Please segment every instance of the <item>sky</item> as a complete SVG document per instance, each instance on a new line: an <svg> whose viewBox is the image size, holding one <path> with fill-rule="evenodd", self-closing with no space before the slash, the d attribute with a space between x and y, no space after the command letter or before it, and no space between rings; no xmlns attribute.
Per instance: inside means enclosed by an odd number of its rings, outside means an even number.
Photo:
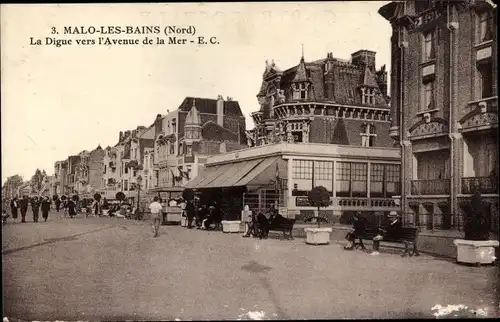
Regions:
<svg viewBox="0 0 500 322"><path fill-rule="evenodd" d="M361 49L375 50L377 69L385 64L390 69L390 24L376 12L389 1L340 1L335 2L228 3L204 4L143 4L1 5L1 78L2 184L10 175L19 174L27 181L34 173L36 168L45 169L49 175L53 174L55 161L62 160L83 150L92 150L100 144L103 148L117 144L119 131L131 130L140 125L148 126L152 124L156 115L175 110L187 96L203 97L216 99L218 95L229 96L238 101L247 119L247 129L254 126L249 114L259 109L256 95L260 88L266 60L273 60L280 69L285 70L299 63L303 44L305 61L326 58L327 52L332 52L334 57L348 60L351 54ZM218 45L119 45L109 46L76 45L76 39L95 39L105 36L115 39L136 38L141 40L147 35L63 35L64 26L97 26L155 26L193 26L196 30L194 37L217 37ZM37 46L29 43L54 36L60 39L72 39L72 45L57 47L51 45ZM51 34L52 26L60 34ZM158 35L149 35L154 41Z"/></svg>

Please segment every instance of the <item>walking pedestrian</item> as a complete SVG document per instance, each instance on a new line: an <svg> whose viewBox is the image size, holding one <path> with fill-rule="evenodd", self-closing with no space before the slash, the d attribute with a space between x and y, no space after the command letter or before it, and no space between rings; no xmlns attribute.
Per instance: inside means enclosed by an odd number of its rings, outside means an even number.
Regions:
<svg viewBox="0 0 500 322"><path fill-rule="evenodd" d="M58 196L57 199L55 201L56 211L59 212L61 204L61 201Z"/></svg>
<svg viewBox="0 0 500 322"><path fill-rule="evenodd" d="M10 205L12 217L14 221L17 219L18 215L18 210L19 206L17 197L14 197L12 201L11 200Z"/></svg>
<svg viewBox="0 0 500 322"><path fill-rule="evenodd" d="M45 197L41 204L42 216L45 222L47 221L48 217L48 216L50 209L51 202L49 197Z"/></svg>
<svg viewBox="0 0 500 322"><path fill-rule="evenodd" d="M33 221L34 223L38 223L39 213L40 206L40 202L37 196L36 196L32 198L31 204L33 215Z"/></svg>
<svg viewBox="0 0 500 322"><path fill-rule="evenodd" d="M152 226L153 224L153 232L155 238L159 235L159 229L161 217L162 209L161 203L160 205L159 201L159 197L155 196L153 201L150 205L149 208L151 212Z"/></svg>
<svg viewBox="0 0 500 322"><path fill-rule="evenodd" d="M22 223L26 223L26 215L28 208L29 203L29 199L28 196L24 195L22 200L21 203L20 207L21 217L21 221Z"/></svg>

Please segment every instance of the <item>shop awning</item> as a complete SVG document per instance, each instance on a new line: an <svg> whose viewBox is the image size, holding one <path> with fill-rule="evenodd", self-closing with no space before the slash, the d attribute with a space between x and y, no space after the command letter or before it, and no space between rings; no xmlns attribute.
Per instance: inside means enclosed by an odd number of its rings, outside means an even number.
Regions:
<svg viewBox="0 0 500 322"><path fill-rule="evenodd" d="M182 187L155 187L148 190L151 192L181 192L186 188Z"/></svg>
<svg viewBox="0 0 500 322"><path fill-rule="evenodd" d="M272 157L270 158L266 158L249 172L234 184L234 186L266 186L275 181L276 179L276 164L278 163L278 168L281 175L285 170L282 164L280 168L280 163L285 162L279 157ZM283 162L279 162L280 160Z"/></svg>
<svg viewBox="0 0 500 322"><path fill-rule="evenodd" d="M211 182L221 175L230 168L231 164L226 164L224 165L217 166L211 167L207 167L197 176L202 178L200 179L202 180L196 180L196 178L192 181L187 183L185 186L187 188L197 189L198 188L204 188Z"/></svg>
<svg viewBox="0 0 500 322"><path fill-rule="evenodd" d="M249 172L256 166L261 163L264 159L255 159L257 160L252 160L230 164L230 167L218 177L207 185L206 188L218 188L229 187L234 186L234 184Z"/></svg>
<svg viewBox="0 0 500 322"><path fill-rule="evenodd" d="M227 164L211 167L207 167L195 178L186 184L186 188L198 189L203 188L218 188L239 187L248 185L259 186L263 186L268 185L275 180L276 164L278 164L281 177L286 177L286 162L279 157L271 157L269 158L257 159Z"/></svg>

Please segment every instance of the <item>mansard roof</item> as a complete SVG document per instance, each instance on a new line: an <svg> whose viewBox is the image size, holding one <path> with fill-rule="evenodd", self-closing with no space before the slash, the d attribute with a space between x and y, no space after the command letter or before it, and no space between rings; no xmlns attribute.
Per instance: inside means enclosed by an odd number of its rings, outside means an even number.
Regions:
<svg viewBox="0 0 500 322"><path fill-rule="evenodd" d="M297 65L285 70L280 76L279 89L284 91L285 97L291 97L292 85L294 82L306 81L310 82L309 93L309 99L319 102L330 102L340 104L354 104L358 105L362 104L361 96L359 90L360 85L380 89L377 79L377 75L374 72L373 67L368 68L362 63L353 63L343 59L335 58L329 53L326 58L308 62L301 59L300 63ZM263 79L260 90L257 96L265 96L268 90L268 86L275 86L267 79ZM375 106L389 108L386 100L381 94L376 96L376 102Z"/></svg>
<svg viewBox="0 0 500 322"><path fill-rule="evenodd" d="M213 99L194 97L186 97L183 101L178 109L184 112L189 112L193 105L193 99L199 112L200 113L217 114L217 99ZM224 100L224 115L230 115L243 116L240 106L238 101L228 100Z"/></svg>

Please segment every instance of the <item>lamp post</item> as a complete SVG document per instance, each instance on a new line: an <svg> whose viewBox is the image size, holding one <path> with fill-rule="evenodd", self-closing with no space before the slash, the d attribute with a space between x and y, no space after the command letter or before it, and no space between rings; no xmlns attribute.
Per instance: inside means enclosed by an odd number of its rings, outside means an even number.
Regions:
<svg viewBox="0 0 500 322"><path fill-rule="evenodd" d="M139 220L140 208L140 194L142 179L143 178L139 175L137 178L137 183L138 195L137 202L136 215L136 219Z"/></svg>

